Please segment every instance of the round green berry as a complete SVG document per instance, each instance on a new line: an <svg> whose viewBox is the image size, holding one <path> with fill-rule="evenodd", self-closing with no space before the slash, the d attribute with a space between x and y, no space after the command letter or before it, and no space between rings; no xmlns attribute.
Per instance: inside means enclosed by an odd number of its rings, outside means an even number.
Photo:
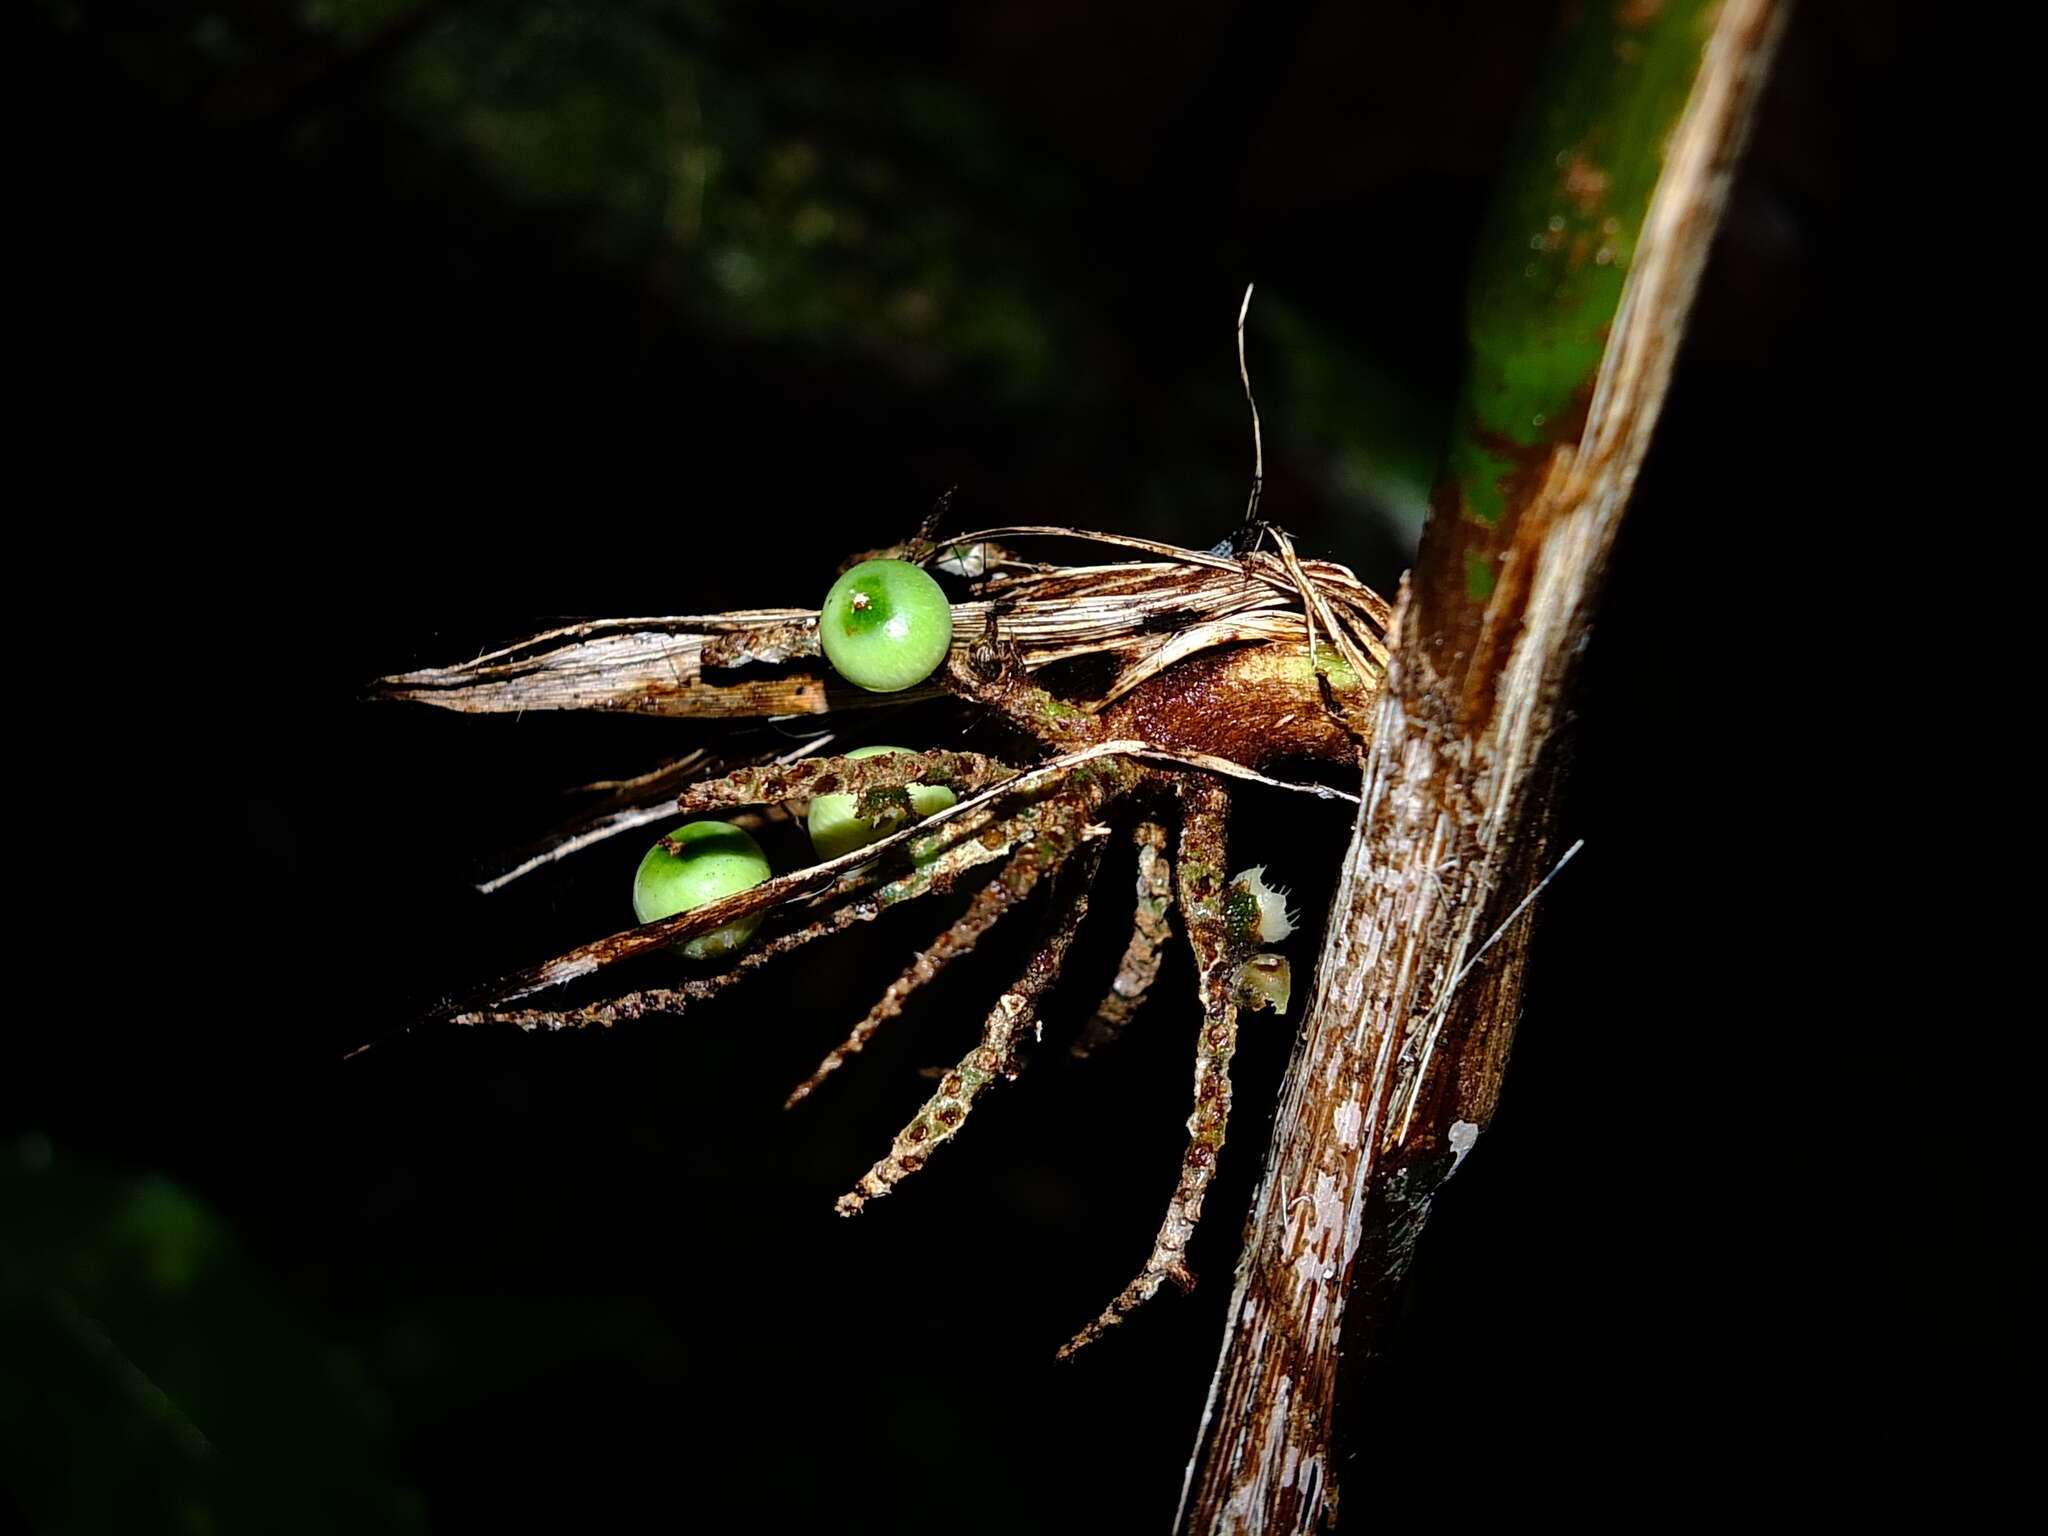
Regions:
<svg viewBox="0 0 2048 1536"><path fill-rule="evenodd" d="M950 646L952 629L950 606L939 584L921 567L897 559L861 562L838 578L828 591L819 617L819 638L828 661L847 680L869 691L896 692L919 684L942 663Z"/></svg>
<svg viewBox="0 0 2048 1536"><path fill-rule="evenodd" d="M807 826L820 861L840 857L899 829L907 821L904 811L888 810L869 820L855 815L858 797L850 794L821 795L811 800ZM921 820L956 803L954 791L936 785L908 785L909 816ZM909 754L910 748L877 745L857 749L844 755L857 759L893 753Z"/></svg>
<svg viewBox="0 0 2048 1536"><path fill-rule="evenodd" d="M724 821L706 820L682 825L648 851L635 874L633 904L637 920L644 925L753 887L768 879L773 871L759 844L745 830ZM741 947L761 924L760 916L745 918L680 944L680 951L694 960L719 957Z"/></svg>

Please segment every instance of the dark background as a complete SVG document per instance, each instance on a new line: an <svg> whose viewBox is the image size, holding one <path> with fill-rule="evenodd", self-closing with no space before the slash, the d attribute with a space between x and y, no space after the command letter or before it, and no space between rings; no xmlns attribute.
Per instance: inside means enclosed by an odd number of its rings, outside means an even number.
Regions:
<svg viewBox="0 0 2048 1536"><path fill-rule="evenodd" d="M47 1532L577 1528L1162 1529L1204 1394L1286 1035L1255 1021L1192 1298L1166 1298L1071 1365L1050 1358L1140 1262L1174 1175L1189 1074L1190 978L1178 952L1124 1046L1082 1069L1051 1047L927 1172L854 1223L830 1210L927 1090L914 1069L958 1056L1002 970L1001 945L946 981L801 1112L779 1100L937 922L913 907L690 1016L575 1038L428 1032L338 1061L433 997L619 926L637 838L486 900L468 887L474 863L548 825L567 785L634 771L708 737L694 725L604 718L462 718L361 702L369 678L467 657L564 616L812 603L844 553L897 539L952 485L961 526L1060 520L1208 545L1236 522L1250 462L1230 326L1249 278L1271 516L1388 590L1404 564L1455 387L1468 247L1550 24L1544 6L927 4L363 4L83 7L44 1L11 13L11 94L29 104L19 310L33 509L65 552L16 571L31 601L67 596L28 830L66 844L51 911L96 925L85 956L36 981L34 1060L0 1078L2 1520ZM1810 618L1849 578L1830 538L1850 496L1837 469L1902 424L1886 378L1935 346L1913 304L1899 210L1933 170L1913 113L1943 76L1908 7L1810 2L1796 14L1619 559L1585 680L1570 832L1588 845L1546 902L1534 984L1500 1118L1438 1204L1374 1397L1357 1410L1345 1497L1383 1520L2012 1514L2039 1494L2023 1484L2018 1185L1991 1137L1935 1088L1904 1005L1849 988L1872 940L1832 937L1867 873L1862 834L1828 817L1842 675L1885 665L1884 608L1823 639ZM1233 860L1268 863L1315 908L1344 819L1244 797ZM1055 1046L1112 966L1127 900L1112 864L1101 918L1052 1019Z"/></svg>

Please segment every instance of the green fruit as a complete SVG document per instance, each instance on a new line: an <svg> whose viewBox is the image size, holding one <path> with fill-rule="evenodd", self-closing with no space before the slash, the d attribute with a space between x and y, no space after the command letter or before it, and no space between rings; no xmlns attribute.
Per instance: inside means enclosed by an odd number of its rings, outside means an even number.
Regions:
<svg viewBox="0 0 2048 1536"><path fill-rule="evenodd" d="M868 820L855 815L858 797L850 794L821 795L812 800L807 822L810 835L821 862L849 853L899 829L911 818L921 820L956 803L954 791L940 786L908 785L909 814L895 808ZM909 754L910 748L878 745L857 749L844 755L856 759L891 753Z"/></svg>
<svg viewBox="0 0 2048 1536"><path fill-rule="evenodd" d="M819 618L819 639L825 655L835 669L850 682L873 692L894 692L912 687L927 678L943 661L950 646L952 629L950 606L939 584L922 568L901 560L864 561L841 576L827 592Z"/></svg>
<svg viewBox="0 0 2048 1536"><path fill-rule="evenodd" d="M771 865L757 842L744 830L727 822L708 820L681 825L668 836L681 850L674 853L659 842L642 859L634 880L633 903L637 920L644 925L756 886L771 877ZM716 958L743 946L759 926L762 918L754 915L689 940L677 947L692 959Z"/></svg>

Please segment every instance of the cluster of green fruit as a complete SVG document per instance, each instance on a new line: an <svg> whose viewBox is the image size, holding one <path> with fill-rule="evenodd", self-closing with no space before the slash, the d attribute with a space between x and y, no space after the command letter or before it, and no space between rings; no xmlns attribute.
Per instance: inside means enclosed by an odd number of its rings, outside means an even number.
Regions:
<svg viewBox="0 0 2048 1536"><path fill-rule="evenodd" d="M847 681L874 692L897 692L923 682L943 661L951 644L951 606L937 582L920 567L898 559L861 562L841 576L828 591L820 615L820 644L828 661ZM765 852L747 831L726 821L706 820L681 825L646 853L633 884L633 909L640 924L656 921L753 887L773 874ZM847 854L895 830L903 817L859 818L854 794L829 794L812 799L806 825L820 861ZM694 959L714 959L734 951L750 939L762 919L752 916L685 942L680 952ZM915 784L907 790L911 812L921 820L955 803L952 790ZM845 754L858 759L911 749L876 744Z"/></svg>

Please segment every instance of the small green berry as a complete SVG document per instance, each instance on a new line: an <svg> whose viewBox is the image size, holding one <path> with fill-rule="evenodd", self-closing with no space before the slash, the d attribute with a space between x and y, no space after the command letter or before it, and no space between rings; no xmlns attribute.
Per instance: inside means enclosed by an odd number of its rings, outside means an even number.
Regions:
<svg viewBox="0 0 2048 1536"><path fill-rule="evenodd" d="M922 568L901 560L864 561L840 576L827 593L819 617L819 637L823 651L834 668L849 681L869 691L894 692L912 687L927 678L943 661L950 647L952 628L950 606L939 584Z"/></svg>
<svg viewBox="0 0 2048 1536"><path fill-rule="evenodd" d="M850 794L832 794L815 797L810 804L807 826L820 861L839 857L899 829L906 822L902 811L892 811L868 820L855 815L858 797ZM910 813L919 821L954 804L957 797L951 789L933 785L914 785L906 787ZM858 749L844 755L857 759L892 753L910 753L908 748L878 745Z"/></svg>
<svg viewBox="0 0 2048 1536"><path fill-rule="evenodd" d="M773 871L761 847L745 830L724 821L706 820L680 825L668 837L681 851L673 853L662 843L655 844L641 861L634 880L633 903L637 920L644 925L753 887L768 879ZM761 924L760 916L745 918L679 945L681 952L694 960L719 957L741 947Z"/></svg>

